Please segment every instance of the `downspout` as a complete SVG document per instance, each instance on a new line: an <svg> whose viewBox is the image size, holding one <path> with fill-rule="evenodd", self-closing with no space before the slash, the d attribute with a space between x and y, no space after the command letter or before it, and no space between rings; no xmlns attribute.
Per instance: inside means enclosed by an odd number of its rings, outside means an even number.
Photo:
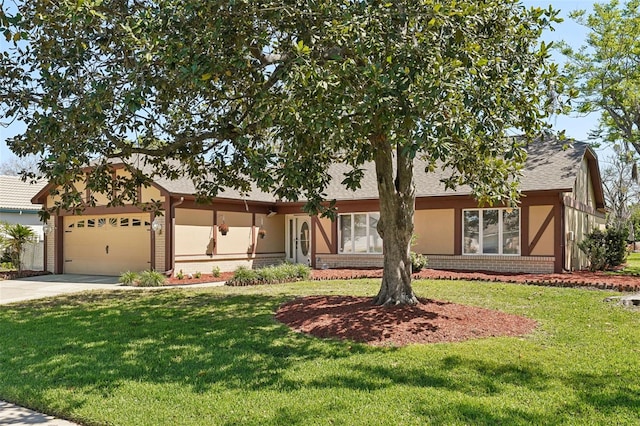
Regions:
<svg viewBox="0 0 640 426"><path fill-rule="evenodd" d="M172 205L170 215L171 213L171 267L171 271L175 271L175 208L180 205L184 202L184 197L180 197L180 200Z"/></svg>
<svg viewBox="0 0 640 426"><path fill-rule="evenodd" d="M566 206L564 200L564 196L561 192L559 196L560 197L561 213L561 245L562 267L562 272L571 272L571 265L569 265L569 269L567 269L566 246L566 237L567 233L566 226Z"/></svg>

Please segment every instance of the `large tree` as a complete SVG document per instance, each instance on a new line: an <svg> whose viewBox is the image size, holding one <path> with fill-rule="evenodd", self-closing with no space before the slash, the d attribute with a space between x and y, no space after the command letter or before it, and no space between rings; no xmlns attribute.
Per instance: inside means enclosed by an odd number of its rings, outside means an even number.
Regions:
<svg viewBox="0 0 640 426"><path fill-rule="evenodd" d="M36 156L30 155L25 157L15 157L5 160L0 161L0 175L5 175L18 176L26 172L38 176L38 165L41 160Z"/></svg>
<svg viewBox="0 0 640 426"><path fill-rule="evenodd" d="M606 164L602 174L602 178L605 200L609 209L608 218L608 222L615 226L627 226L630 219L632 206L638 203L640 194L640 187L633 175L637 158L634 151L629 151L619 145L613 145L614 153Z"/></svg>
<svg viewBox="0 0 640 426"><path fill-rule="evenodd" d="M626 148L640 153L640 0L632 0L625 2L611 0L607 3L594 4L592 13L588 14L583 10L574 11L570 16L578 23L588 28L587 43L578 49L573 49L565 43L562 49L568 60L565 70L576 93L575 111L581 114L600 113L599 125L594 131L594 137L613 143L622 143Z"/></svg>
<svg viewBox="0 0 640 426"><path fill-rule="evenodd" d="M308 212L334 213L322 194L332 178L328 165L339 162L352 166L341 182L349 188L358 188L364 163L374 161L381 204L378 230L384 241L384 277L375 304L417 303L411 287L410 243L413 227L415 192L413 176L414 158L425 159L429 168L446 167L453 171L447 186L470 185L481 203L515 203L518 195L517 179L526 155L521 140L507 137L508 132L521 131L530 139L543 127L545 118L556 107L553 94L562 89L544 43L539 42L540 33L555 20L555 10L525 9L516 0L460 1L409 0L398 2L374 1L189 1L165 0L149 1L95 0L50 2L37 0L22 5L19 16L0 16L8 37L17 40L14 49L0 60L0 96L8 114L27 122L27 131L10 142L16 153L44 153L41 171L68 190L59 207L80 206L83 201L68 182L84 176L83 165L92 160L97 165L87 181L93 190L110 189L114 185L132 188L127 182L110 180L107 158L134 158L138 152L160 174L175 176L183 172L193 177L203 195L212 196L224 185L247 190L251 181L285 199L306 198ZM114 204L128 201L136 192L120 190ZM134 185L154 176L140 176L132 166Z"/></svg>

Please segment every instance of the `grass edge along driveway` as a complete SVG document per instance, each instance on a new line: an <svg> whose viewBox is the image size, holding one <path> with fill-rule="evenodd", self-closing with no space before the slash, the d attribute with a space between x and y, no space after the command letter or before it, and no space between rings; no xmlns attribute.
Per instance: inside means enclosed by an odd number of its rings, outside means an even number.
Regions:
<svg viewBox="0 0 640 426"><path fill-rule="evenodd" d="M533 335L516 338L489 338L456 343L376 348L350 342L321 340L295 333L275 321L272 315L281 303L297 296L316 294L375 295L379 280L357 280L198 290L85 293L0 307L0 398L88 425L326 424L636 424L640 416L640 336L640 313L603 302L612 292L493 283L418 281L414 283L418 296L490 308L533 318L541 324Z"/></svg>

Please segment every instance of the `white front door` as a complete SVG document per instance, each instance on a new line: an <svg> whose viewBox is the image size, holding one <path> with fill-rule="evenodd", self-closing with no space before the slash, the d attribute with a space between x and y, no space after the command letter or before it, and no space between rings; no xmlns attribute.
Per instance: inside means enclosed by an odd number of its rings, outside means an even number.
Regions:
<svg viewBox="0 0 640 426"><path fill-rule="evenodd" d="M311 247L311 235L310 218L307 216L287 216L287 260L293 263L300 263L310 265Z"/></svg>

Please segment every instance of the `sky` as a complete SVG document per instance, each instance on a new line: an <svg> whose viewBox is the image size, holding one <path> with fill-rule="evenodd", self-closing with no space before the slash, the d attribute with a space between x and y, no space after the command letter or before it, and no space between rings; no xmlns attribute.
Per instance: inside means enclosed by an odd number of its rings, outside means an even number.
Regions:
<svg viewBox="0 0 640 426"><path fill-rule="evenodd" d="M550 4L561 12L564 22L555 25L555 32L546 32L543 36L544 42L564 40L573 47L578 47L585 44L587 32L586 28L576 23L568 17L568 13L574 10L583 9L590 13L594 3L600 3L604 1L586 0L523 0L522 3L527 7L536 7L547 8ZM568 137L581 141L586 141L590 130L596 128L598 117L595 113L584 117L579 117L573 114L566 116L559 116L551 118L551 122L555 130L565 130ZM6 128L0 125L0 164L15 157L6 146L6 139L24 130L24 126L18 123ZM596 150L602 163L606 158L612 154L611 150L605 147ZM559 63L563 63L564 59L560 53L556 53L553 58ZM1 49L5 44L0 44Z"/></svg>

